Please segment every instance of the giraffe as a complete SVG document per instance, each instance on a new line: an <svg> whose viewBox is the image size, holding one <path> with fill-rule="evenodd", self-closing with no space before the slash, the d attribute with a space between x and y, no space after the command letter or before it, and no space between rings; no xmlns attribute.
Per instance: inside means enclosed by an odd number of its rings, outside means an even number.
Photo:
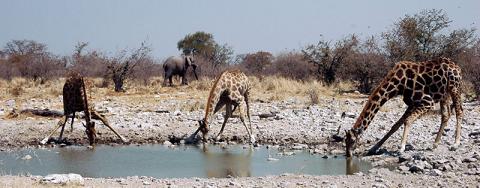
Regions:
<svg viewBox="0 0 480 188"><path fill-rule="evenodd" d="M210 92L207 102L207 106L205 110L205 115L203 119L198 121L200 126L190 138L194 138L200 130L203 134L203 141L206 142L209 129L209 124L215 113L225 106L226 110L223 123L220 131L216 137L217 141L220 137L228 119L236 109L238 106L240 114L240 119L245 127L249 136L251 144L255 142L255 138L254 137L250 119L249 107L249 103L248 99L250 90L250 84L246 75L242 72L238 70L226 70L216 80ZM246 124L244 114L245 106L246 108L246 112L249 122L249 129Z"/></svg>
<svg viewBox="0 0 480 188"><path fill-rule="evenodd" d="M58 128L62 127L58 140L61 141L63 134L65 125L69 117L71 117L71 129L73 133L73 124L75 116L75 112L84 112L86 121L86 125L84 125L86 129L86 133L89 140L90 145L94 146L96 137L95 124L91 119L96 119L102 121L104 125L114 132L123 142L127 142L127 140L115 131L110 125L105 117L97 112L93 109L93 105L88 105L88 99L85 87L85 82L83 77L79 74L75 72L70 72L64 85L63 90L64 116L64 118L57 123L57 127L52 130L40 143L42 144L46 144L51 136L55 133Z"/></svg>
<svg viewBox="0 0 480 188"><path fill-rule="evenodd" d="M415 62L403 61L396 64L370 96L357 120L352 128L346 132L346 153L347 157L351 157L351 151L355 146L360 136L367 128L382 105L390 99L399 95L403 96L403 101L408 107L400 119L394 124L389 132L375 145L368 151L368 155L374 154L388 138L404 123L404 129L399 149L400 153L404 151L408 135L412 124L416 119L429 110L433 109L435 103L440 103L441 109L441 124L433 146L435 149L439 143L445 127L450 117L450 109L448 103L451 99L456 113L456 123L455 142L454 147L458 146L460 142L461 123L463 115L460 86L461 82L461 68L448 58L439 58L430 61L422 62Z"/></svg>

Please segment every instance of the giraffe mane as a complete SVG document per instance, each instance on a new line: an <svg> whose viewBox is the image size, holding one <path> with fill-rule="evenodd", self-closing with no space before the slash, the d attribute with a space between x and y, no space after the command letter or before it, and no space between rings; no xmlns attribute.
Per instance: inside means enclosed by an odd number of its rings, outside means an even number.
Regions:
<svg viewBox="0 0 480 188"><path fill-rule="evenodd" d="M218 83L222 77L227 71L223 71L220 75L215 81L212 88L211 89L209 93L209 96L207 100L207 105L205 115L204 121L208 122L208 117L209 113L213 107L212 106L212 100L214 99L215 95L215 93L214 92L217 87Z"/></svg>

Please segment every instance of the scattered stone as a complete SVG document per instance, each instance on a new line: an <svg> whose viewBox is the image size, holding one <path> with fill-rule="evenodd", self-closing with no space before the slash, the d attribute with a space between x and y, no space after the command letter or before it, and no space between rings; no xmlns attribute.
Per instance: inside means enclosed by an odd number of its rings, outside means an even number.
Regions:
<svg viewBox="0 0 480 188"><path fill-rule="evenodd" d="M119 179L117 179L116 182L117 182L121 185L128 185L127 181L125 180L127 179L121 178Z"/></svg>
<svg viewBox="0 0 480 188"><path fill-rule="evenodd" d="M32 159L32 156L30 155L26 155L20 159L24 160L28 160Z"/></svg>
<svg viewBox="0 0 480 188"><path fill-rule="evenodd" d="M443 172L437 169L434 169L430 171L430 175L435 176L442 176L443 173L441 173Z"/></svg>
<svg viewBox="0 0 480 188"><path fill-rule="evenodd" d="M293 152L285 152L281 153L278 153L284 156L290 156L296 154Z"/></svg>
<svg viewBox="0 0 480 188"><path fill-rule="evenodd" d="M6 106L11 108L14 107L15 107L15 100L13 99L9 99L11 100L8 100L5 102Z"/></svg>
<svg viewBox="0 0 480 188"><path fill-rule="evenodd" d="M51 174L44 177L41 181L41 183L46 184L52 184L71 185L84 185L84 179L81 175L77 174L69 173L71 174Z"/></svg>
<svg viewBox="0 0 480 188"><path fill-rule="evenodd" d="M408 171L409 171L410 168L404 165L402 165L397 168L401 171L405 171L403 172Z"/></svg>
<svg viewBox="0 0 480 188"><path fill-rule="evenodd" d="M475 158L466 158L461 161L464 163L468 163L475 162L478 160Z"/></svg>
<svg viewBox="0 0 480 188"><path fill-rule="evenodd" d="M292 146L292 149L295 150L302 150L307 148L309 147L305 144L294 144L296 145Z"/></svg>
<svg viewBox="0 0 480 188"><path fill-rule="evenodd" d="M420 164L414 164L416 165L412 165L409 169L410 172L415 173L422 173L424 170L424 166Z"/></svg>
<svg viewBox="0 0 480 188"><path fill-rule="evenodd" d="M165 146L170 146L173 144L171 142L167 140L168 141L164 141L163 144Z"/></svg>
<svg viewBox="0 0 480 188"><path fill-rule="evenodd" d="M356 114L351 112L343 112L341 116L343 118L347 117L348 118L356 118Z"/></svg>
<svg viewBox="0 0 480 188"><path fill-rule="evenodd" d="M270 157L266 159L268 160L266 161L278 161L280 159Z"/></svg>
<svg viewBox="0 0 480 188"><path fill-rule="evenodd" d="M398 163L403 163L403 162L412 160L412 156L408 155L400 155L398 158Z"/></svg>
<svg viewBox="0 0 480 188"><path fill-rule="evenodd" d="M151 185L151 182L147 181L143 181L143 185Z"/></svg>
<svg viewBox="0 0 480 188"><path fill-rule="evenodd" d="M371 185L373 186L371 187L376 188L386 188L387 186L383 184L377 183Z"/></svg>

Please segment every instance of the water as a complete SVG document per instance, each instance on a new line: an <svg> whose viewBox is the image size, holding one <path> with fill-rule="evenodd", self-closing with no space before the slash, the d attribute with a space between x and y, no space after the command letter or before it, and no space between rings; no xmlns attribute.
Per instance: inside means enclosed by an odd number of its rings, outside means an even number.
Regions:
<svg viewBox="0 0 480 188"><path fill-rule="evenodd" d="M240 146L230 146L227 150L216 146L201 147L191 146L180 146L173 149L161 145L123 146L108 146L100 145L93 150L80 146L74 146L62 148L36 149L27 149L11 152L0 152L0 173L15 175L21 174L44 175L56 173L76 173L86 177L112 177L137 176L150 176L160 178L203 177L224 177L231 176L238 177L253 176L276 175L287 173L319 175L331 175L350 174L361 171L365 172L372 168L370 163L356 159L347 160L342 156L325 159L318 155L312 155L305 151L296 151L295 155L287 156L277 155L278 150L263 147L252 149L244 149ZM28 160L20 159L28 154L34 158ZM280 160L274 161L268 161L269 156Z"/></svg>

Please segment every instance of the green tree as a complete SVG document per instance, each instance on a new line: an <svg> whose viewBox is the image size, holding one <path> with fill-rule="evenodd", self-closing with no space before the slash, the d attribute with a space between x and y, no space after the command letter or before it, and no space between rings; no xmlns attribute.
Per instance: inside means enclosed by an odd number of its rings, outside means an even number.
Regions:
<svg viewBox="0 0 480 188"><path fill-rule="evenodd" d="M187 35L177 43L177 47L179 51L180 50L185 54L189 54L193 48L194 49L195 49L197 53L203 56L204 57L210 57L215 52L215 48L217 44L214 39L213 35L202 31L195 32L197 33Z"/></svg>

